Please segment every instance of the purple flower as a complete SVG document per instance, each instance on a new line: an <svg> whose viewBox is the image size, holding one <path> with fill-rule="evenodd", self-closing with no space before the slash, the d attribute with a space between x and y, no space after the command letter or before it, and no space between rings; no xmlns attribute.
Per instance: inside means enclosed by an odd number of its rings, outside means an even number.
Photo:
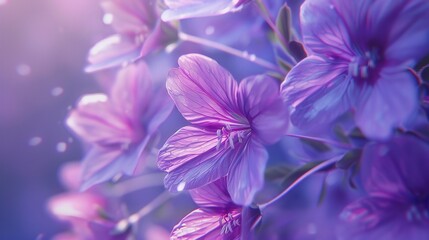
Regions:
<svg viewBox="0 0 429 240"><path fill-rule="evenodd" d="M429 168L429 144L411 136L394 137L389 143L376 143L368 145L364 149L362 161L362 179L368 196L353 203L346 207L341 216L344 224L339 234L346 239L426 239L429 234L429 176L427 172Z"/></svg>
<svg viewBox="0 0 429 240"><path fill-rule="evenodd" d="M173 106L163 91L153 92L152 82L146 64L141 63L134 65L130 65L121 70L118 74L109 96L102 94L95 94L85 95L80 101L76 109L71 112L67 120L67 125L80 137L91 146L83 162L83 189L110 179L120 173L132 175L136 169L137 165L143 163L147 157L145 151L149 146L158 127L169 115Z"/></svg>
<svg viewBox="0 0 429 240"><path fill-rule="evenodd" d="M177 39L176 32L170 24L160 21L157 5L158 0L108 0L102 2L102 6L105 12L105 18L112 26L117 33L98 42L90 51L88 58L90 64L86 69L87 73L111 67L115 67L128 62L132 62L154 50L168 43Z"/></svg>
<svg viewBox="0 0 429 240"><path fill-rule="evenodd" d="M162 20L168 21L187 18L200 17L219 15L240 10L243 5L244 4L252 0L165 0L166 5L170 8L162 12Z"/></svg>
<svg viewBox="0 0 429 240"><path fill-rule="evenodd" d="M252 225L259 221L260 213L258 209L254 209L248 212L251 214L246 214L247 209L233 203L227 189L227 182L226 178L222 178L214 182L205 186L190 191L192 197L199 208L193 211L183 218L173 229L171 235L171 239L185 239L189 240L198 239L225 239L238 240L242 236L249 236Z"/></svg>
<svg viewBox="0 0 429 240"><path fill-rule="evenodd" d="M263 75L249 77L245 79L238 85L230 73L220 66L216 61L201 55L189 54L179 58L179 68L171 70L167 82L167 90L181 113L193 125L184 127L169 138L159 153L158 166L169 174L165 177L165 185L171 191L178 191L200 187L227 175L229 193L234 201L241 205L249 205L255 194L263 185L264 171L268 156L267 152L262 144L271 144L279 140L287 130L288 116L280 97L277 83L270 78Z"/></svg>
<svg viewBox="0 0 429 240"><path fill-rule="evenodd" d="M287 103L296 108L290 119L298 127L308 127L328 123L348 110L354 110L356 123L367 136L377 138L384 138L390 135L392 128L404 123L418 109L417 82L408 69L429 52L429 29L427 24L429 20L429 2L424 0L399 0L395 1L373 0L306 0L301 9L301 19L303 40L310 55L293 68L282 85L282 92Z"/></svg>
<svg viewBox="0 0 429 240"><path fill-rule="evenodd" d="M67 193L64 193L51 197L48 202L47 206L50 213L60 220L65 221L71 224L72 231L58 235L54 239L76 239L95 240L99 239L118 240L122 240L127 239L129 231L125 231L117 234L114 233L114 228L117 220L116 217L120 217L120 212L113 209L119 209L106 198L94 191L78 192L74 186L80 182L80 176L81 166L74 164L65 164L60 175L62 180L68 187L72 186ZM73 179L69 178L73 176Z"/></svg>

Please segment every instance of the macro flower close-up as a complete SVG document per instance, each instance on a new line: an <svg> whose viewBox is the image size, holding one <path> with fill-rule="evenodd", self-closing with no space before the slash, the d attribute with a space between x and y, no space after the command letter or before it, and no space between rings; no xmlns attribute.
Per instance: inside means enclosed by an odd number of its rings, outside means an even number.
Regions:
<svg viewBox="0 0 429 240"><path fill-rule="evenodd" d="M0 239L73 240L395 240L429 240L429 63L429 0L76 0L72 2L48 0L22 1L0 0L0 137L0 223Z"/></svg>

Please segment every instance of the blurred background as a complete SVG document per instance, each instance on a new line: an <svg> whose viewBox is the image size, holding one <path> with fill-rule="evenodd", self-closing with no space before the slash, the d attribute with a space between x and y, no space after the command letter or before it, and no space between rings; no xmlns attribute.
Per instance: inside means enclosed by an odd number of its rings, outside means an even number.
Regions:
<svg viewBox="0 0 429 240"><path fill-rule="evenodd" d="M64 191L58 180L57 172L59 166L65 162L80 159L82 154L79 142L72 137L65 127L64 120L69 109L83 93L97 92L98 87L92 76L84 73L83 69L86 63L86 55L91 46L106 36L111 30L102 23L102 12L98 1L78 0L71 1L51 0L0 0L0 239L50 239L54 233L67 229L46 212L46 202L49 197Z"/></svg>

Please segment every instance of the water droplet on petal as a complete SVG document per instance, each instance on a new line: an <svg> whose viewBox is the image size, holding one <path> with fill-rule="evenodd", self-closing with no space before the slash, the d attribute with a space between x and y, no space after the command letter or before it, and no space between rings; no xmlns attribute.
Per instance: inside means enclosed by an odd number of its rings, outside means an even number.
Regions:
<svg viewBox="0 0 429 240"><path fill-rule="evenodd" d="M104 13L103 19L103 23L107 25L108 25L112 24L114 16L112 16L114 15L110 13L106 13L105 15Z"/></svg>
<svg viewBox="0 0 429 240"><path fill-rule="evenodd" d="M66 151L67 149L67 144L64 142L59 142L58 144L57 142L56 149L57 151L61 153Z"/></svg>
<svg viewBox="0 0 429 240"><path fill-rule="evenodd" d="M117 182L122 178L123 174L119 173L115 175L114 175L112 179L112 182L116 183Z"/></svg>
<svg viewBox="0 0 429 240"><path fill-rule="evenodd" d="M35 146L39 145L42 141L42 138L40 137L34 137L30 139L28 143L30 146Z"/></svg>
<svg viewBox="0 0 429 240"><path fill-rule="evenodd" d="M215 28L212 26L208 26L205 30L205 34L207 35L211 35L215 32Z"/></svg>
<svg viewBox="0 0 429 240"><path fill-rule="evenodd" d="M170 44L165 47L165 49L166 53L170 53L176 49L178 45L178 43L172 43Z"/></svg>
<svg viewBox="0 0 429 240"><path fill-rule="evenodd" d="M16 67L16 71L19 75L23 76L26 76L30 74L31 73L31 69L29 65L25 64L20 64Z"/></svg>
<svg viewBox="0 0 429 240"><path fill-rule="evenodd" d="M64 91L64 89L60 87L56 87L51 90L51 95L55 97L62 95Z"/></svg>
<svg viewBox="0 0 429 240"><path fill-rule="evenodd" d="M127 219L122 219L124 220L119 221L116 225L113 230L113 234L121 234L125 232L129 227L129 223Z"/></svg>
<svg viewBox="0 0 429 240"><path fill-rule="evenodd" d="M105 94L90 94L82 97L79 103L79 105L84 105L91 104L99 102L105 102L109 99L108 98Z"/></svg>
<svg viewBox="0 0 429 240"><path fill-rule="evenodd" d="M129 223L133 224L138 222L139 221L139 217L138 214L134 214L132 215L128 218L129 222Z"/></svg>
<svg viewBox="0 0 429 240"><path fill-rule="evenodd" d="M180 182L177 187L177 191L180 192L184 190L186 185L186 182Z"/></svg>
<svg viewBox="0 0 429 240"><path fill-rule="evenodd" d="M317 233L317 229L315 224L313 223L309 223L311 224L308 224L307 228L308 234L313 235Z"/></svg>

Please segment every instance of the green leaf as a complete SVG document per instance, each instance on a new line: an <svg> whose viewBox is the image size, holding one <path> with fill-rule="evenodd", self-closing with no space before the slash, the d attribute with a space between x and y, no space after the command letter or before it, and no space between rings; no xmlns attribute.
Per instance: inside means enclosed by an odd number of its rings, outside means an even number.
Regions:
<svg viewBox="0 0 429 240"><path fill-rule="evenodd" d="M277 56L276 60L279 66L287 72L289 72L291 69L291 67L287 62L282 59L278 57Z"/></svg>
<svg viewBox="0 0 429 240"><path fill-rule="evenodd" d="M290 166L283 165L280 165L276 166L270 167L265 170L265 179L269 180L270 181L274 181L278 180L283 179L293 171L293 168Z"/></svg>
<svg viewBox="0 0 429 240"><path fill-rule="evenodd" d="M362 132L359 128L355 128L349 133L349 137L351 138L360 139L366 139L365 135Z"/></svg>
<svg viewBox="0 0 429 240"><path fill-rule="evenodd" d="M272 71L268 71L270 72L267 72L267 76L268 75L273 78L279 81L279 82L283 82L285 77L285 76L277 72Z"/></svg>
<svg viewBox="0 0 429 240"><path fill-rule="evenodd" d="M321 190L319 196L317 205L320 206L323 202L326 197L327 193L327 188L326 175L325 177L322 184Z"/></svg>
<svg viewBox="0 0 429 240"><path fill-rule="evenodd" d="M285 4L284 4L279 11L276 20L276 26L282 36L286 42L289 42L290 38L291 38L290 34L291 26L291 18L290 16L291 12L289 7Z"/></svg>
<svg viewBox="0 0 429 240"><path fill-rule="evenodd" d="M313 161L305 164L292 171L292 172L288 174L284 181L282 182L282 186L286 188L287 187L294 183L295 181L307 172L325 161Z"/></svg>
<svg viewBox="0 0 429 240"><path fill-rule="evenodd" d="M295 59L295 60L299 62L307 56L307 52L306 52L302 43L295 41L290 41L288 44L288 48L289 52Z"/></svg>
<svg viewBox="0 0 429 240"><path fill-rule="evenodd" d="M341 142L346 143L350 143L349 139L346 132L344 130L341 126L342 125L336 125L333 130L335 135L336 135Z"/></svg>
<svg viewBox="0 0 429 240"><path fill-rule="evenodd" d="M346 154L336 163L336 167L342 169L348 169L353 165L360 160L362 154L362 150L360 149L355 149L350 151Z"/></svg>
<svg viewBox="0 0 429 240"><path fill-rule="evenodd" d="M315 140L307 139L300 138L300 141L309 146L315 150L319 152L327 152L331 150L331 148L326 144L320 141Z"/></svg>

